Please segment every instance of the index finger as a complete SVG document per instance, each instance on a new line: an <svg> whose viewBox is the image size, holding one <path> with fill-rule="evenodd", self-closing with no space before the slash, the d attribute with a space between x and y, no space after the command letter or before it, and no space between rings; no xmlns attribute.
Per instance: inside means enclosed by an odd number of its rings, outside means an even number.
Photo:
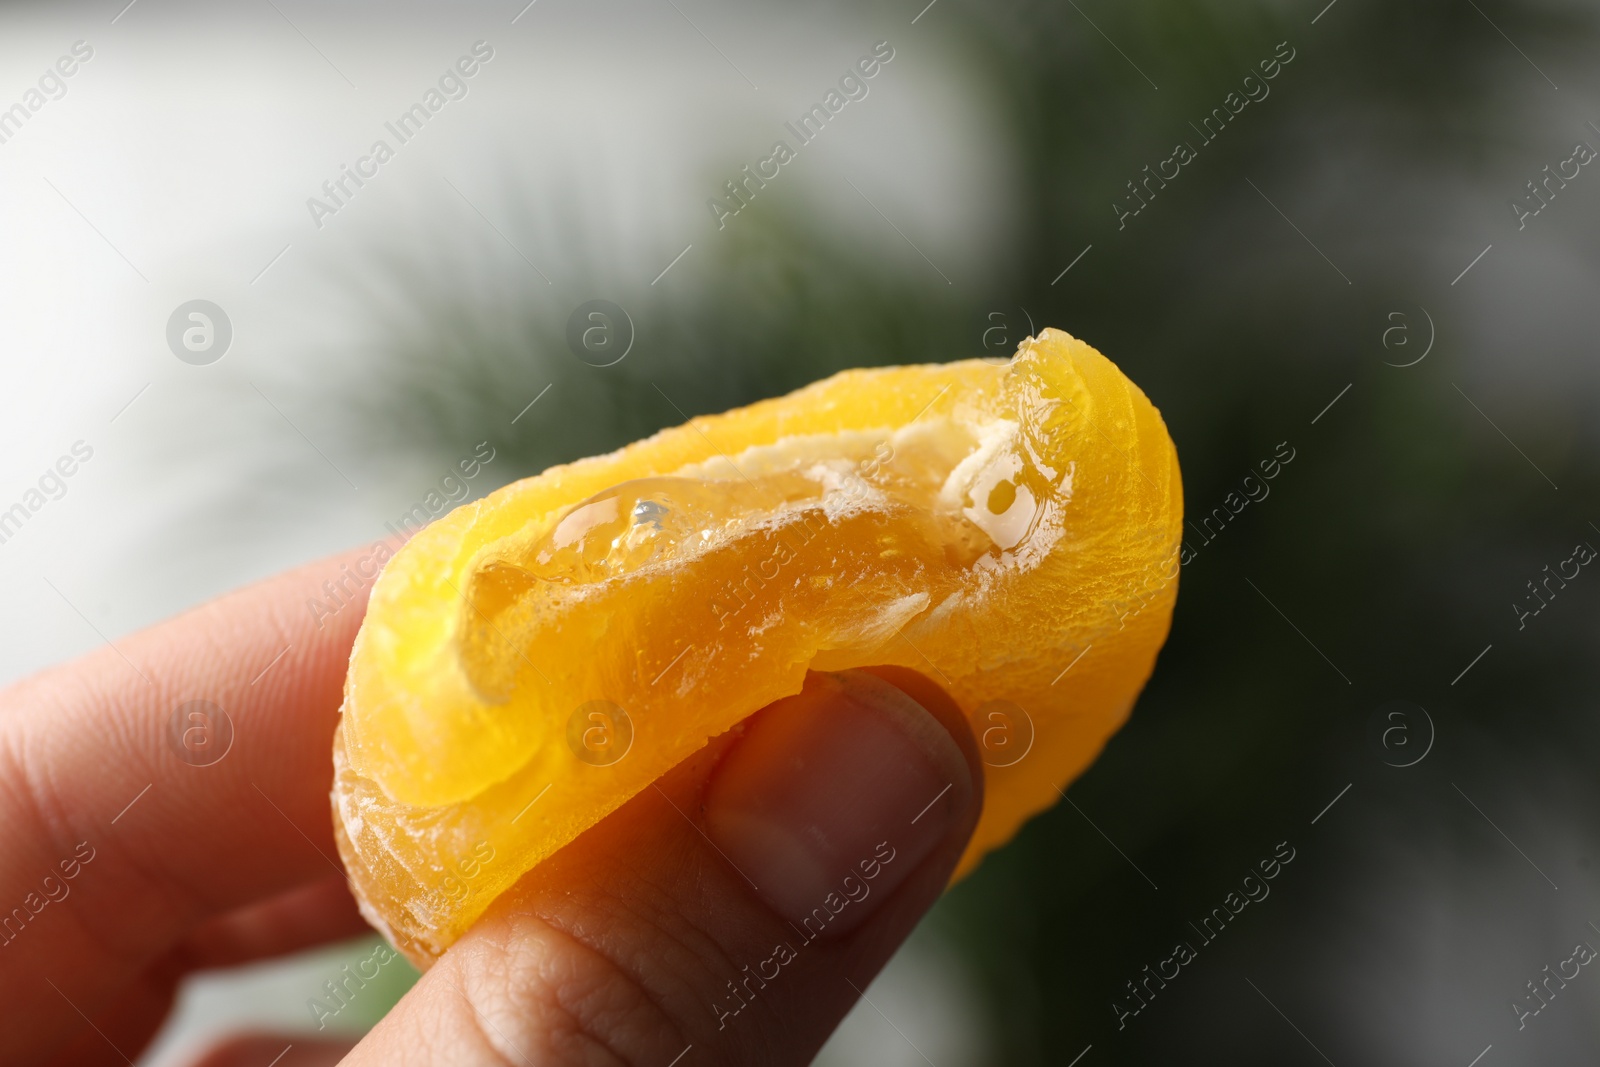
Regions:
<svg viewBox="0 0 1600 1067"><path fill-rule="evenodd" d="M350 650L372 582L394 546L380 542L257 583L0 692L0 857L0 996L32 1025L0 1028L0 1062L27 1061L78 1030L126 984L200 921L342 871L333 840L328 800L332 777L331 745Z"/></svg>

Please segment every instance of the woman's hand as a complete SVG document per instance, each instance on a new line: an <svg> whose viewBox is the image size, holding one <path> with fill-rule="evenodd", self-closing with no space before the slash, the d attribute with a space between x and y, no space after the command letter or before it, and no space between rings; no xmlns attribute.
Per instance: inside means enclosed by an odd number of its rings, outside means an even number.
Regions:
<svg viewBox="0 0 1600 1067"><path fill-rule="evenodd" d="M500 899L355 1049L302 1036L248 1035L210 1052L204 1063L262 1066L292 1043L275 1067L344 1062L359 1064L673 1065L806 1063L942 890L976 822L982 793L981 765L958 709L937 687L910 670L886 668L813 679L805 693L773 705L689 760L528 875ZM16 685L0 696L0 995L11 1024L0 1028L0 1063L130 1064L160 1026L185 973L275 956L363 932L334 847L330 812L331 744L348 656L366 593L330 616L324 586L363 554L354 551L260 583Z"/></svg>

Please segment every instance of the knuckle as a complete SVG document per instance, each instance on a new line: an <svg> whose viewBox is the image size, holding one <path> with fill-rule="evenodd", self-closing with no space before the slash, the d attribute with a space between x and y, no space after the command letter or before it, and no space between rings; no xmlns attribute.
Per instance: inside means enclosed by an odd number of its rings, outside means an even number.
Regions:
<svg viewBox="0 0 1600 1067"><path fill-rule="evenodd" d="M525 911L503 911L486 922L477 935L462 942L440 962L452 972L444 977L455 984L485 1042L508 1063L546 1062L601 1067L667 1063L693 1041L684 1022L696 1008L704 1012L703 999L695 993L710 973L706 952L718 952L668 914L648 911L613 898L614 908L589 899L578 921L556 921Z"/></svg>
<svg viewBox="0 0 1600 1067"><path fill-rule="evenodd" d="M31 862L46 874L57 869L62 858L73 856L79 843L92 843L97 851L110 850L113 844L81 823L47 769L48 759L38 753L23 729L0 730L0 821L20 844L8 851L2 869L7 876L19 878L34 871L19 869L21 862ZM193 896L159 878L143 864L136 850L117 851L115 860L103 860L96 870L98 876L111 869L118 894L127 899L154 899L164 902L140 923L125 923L114 911L72 904L57 910L70 917L72 932L82 950L93 952L100 964L131 971L148 964L176 936L176 917L199 906ZM68 902L83 889L82 885L69 885Z"/></svg>

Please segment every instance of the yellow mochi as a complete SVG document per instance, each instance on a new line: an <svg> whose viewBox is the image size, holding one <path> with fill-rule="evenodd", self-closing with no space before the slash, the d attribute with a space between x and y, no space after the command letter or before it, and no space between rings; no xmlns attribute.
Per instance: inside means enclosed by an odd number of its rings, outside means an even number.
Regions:
<svg viewBox="0 0 1600 1067"><path fill-rule="evenodd" d="M1085 769L1129 713L1168 631L1176 590L1183 503L1176 453L1158 411L1107 358L1060 330L1025 340L1014 359L847 371L786 396L671 428L613 453L552 468L456 509L413 537L384 568L354 646L334 748L333 814L340 850L365 915L421 967L443 952L511 883L720 734L772 701L799 692L807 671L894 664L918 670L945 688L967 715L987 766L983 816L956 875L963 875Z"/></svg>

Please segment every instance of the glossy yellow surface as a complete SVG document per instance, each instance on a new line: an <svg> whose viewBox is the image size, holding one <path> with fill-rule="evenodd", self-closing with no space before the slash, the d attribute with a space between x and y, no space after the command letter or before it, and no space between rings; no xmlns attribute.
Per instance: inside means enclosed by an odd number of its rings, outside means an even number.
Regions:
<svg viewBox="0 0 1600 1067"><path fill-rule="evenodd" d="M451 512L417 535L386 566L354 647L335 747L334 816L341 852L365 911L414 960L424 965L456 939L503 889L706 743L770 702L800 690L805 672L895 663L921 671L944 687L968 715L988 767L984 814L958 876L1058 797L1126 718L1165 638L1176 593L1182 502L1177 456L1158 411L1110 361L1062 331L1044 330L1005 365L979 361L844 372L787 396L672 428L614 453L547 470Z"/></svg>

